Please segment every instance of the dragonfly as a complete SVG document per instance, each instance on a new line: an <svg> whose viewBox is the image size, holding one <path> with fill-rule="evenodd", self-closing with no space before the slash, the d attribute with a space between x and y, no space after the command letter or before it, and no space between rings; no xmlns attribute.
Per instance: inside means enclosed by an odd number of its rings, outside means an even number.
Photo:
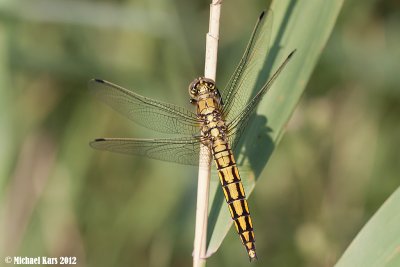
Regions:
<svg viewBox="0 0 400 267"><path fill-rule="evenodd" d="M189 165L198 165L209 160L201 160L209 157L209 153L201 153L200 147L201 143L209 148L216 167L221 185L231 216L241 240L251 261L257 258L253 225L245 192L233 152L237 145L258 105L268 90L290 60L295 51L291 52L269 79L260 74L267 56L272 28L272 12L264 11L259 17L248 44L240 61L224 90L220 93L213 80L203 77L196 78L189 86L190 101L196 108L196 113L172 104L149 98L104 80L96 79L89 81L89 89L99 99L138 124L159 132L178 135L172 138L147 139L129 138L98 138L91 142L90 146L96 149L143 156L155 159ZM257 85L261 85L254 96L251 89Z"/></svg>

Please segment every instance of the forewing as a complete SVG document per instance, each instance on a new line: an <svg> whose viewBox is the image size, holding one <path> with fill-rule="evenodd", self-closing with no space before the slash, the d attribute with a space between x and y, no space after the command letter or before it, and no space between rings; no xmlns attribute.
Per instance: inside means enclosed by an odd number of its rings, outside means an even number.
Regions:
<svg viewBox="0 0 400 267"><path fill-rule="evenodd" d="M197 116L193 113L184 108L145 97L119 86L103 80L98 79L89 80L89 88L92 93L102 101L110 106L133 121L143 126L163 133L184 134L196 134L199 130Z"/></svg>
<svg viewBox="0 0 400 267"><path fill-rule="evenodd" d="M261 88L267 81L268 75L263 72L265 62L268 53L272 27L272 12L268 11L261 14L255 27L249 42L240 62L230 80L222 93L222 98L225 105L223 108L223 112L227 122L232 120L237 117L252 97L257 88Z"/></svg>
<svg viewBox="0 0 400 267"><path fill-rule="evenodd" d="M105 138L97 139L91 142L90 146L96 149L120 153L142 156L155 159L187 165L199 165L199 156L204 159L209 155L200 155L200 140L196 138L187 137L189 138L159 139L142 139L120 138Z"/></svg>
<svg viewBox="0 0 400 267"><path fill-rule="evenodd" d="M288 56L285 60L271 77L257 93L242 110L233 120L229 121L227 126L228 130L228 139L230 143L232 148L234 149L239 141L240 137L247 127L250 118L256 109L263 97L267 92L279 75L283 70L292 57L296 50L293 50Z"/></svg>

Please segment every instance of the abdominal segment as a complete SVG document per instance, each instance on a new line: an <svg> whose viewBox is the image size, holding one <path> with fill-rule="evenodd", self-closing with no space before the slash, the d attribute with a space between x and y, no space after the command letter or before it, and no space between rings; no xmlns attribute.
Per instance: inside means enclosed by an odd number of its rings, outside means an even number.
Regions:
<svg viewBox="0 0 400 267"><path fill-rule="evenodd" d="M212 145L212 149L214 160L215 161L225 198L229 208L231 216L234 221L237 233L238 233L248 253L250 260L256 259L255 246L255 240L252 222L242 182L232 153L228 143L223 140L215 140Z"/></svg>

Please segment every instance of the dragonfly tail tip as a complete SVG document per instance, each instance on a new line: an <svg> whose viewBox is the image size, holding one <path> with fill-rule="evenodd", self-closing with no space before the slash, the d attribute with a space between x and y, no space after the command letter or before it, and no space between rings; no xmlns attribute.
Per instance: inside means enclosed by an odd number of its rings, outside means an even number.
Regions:
<svg viewBox="0 0 400 267"><path fill-rule="evenodd" d="M251 262L257 260L258 260L258 258L254 250L250 252L252 252L252 254L251 256L249 252L249 261Z"/></svg>

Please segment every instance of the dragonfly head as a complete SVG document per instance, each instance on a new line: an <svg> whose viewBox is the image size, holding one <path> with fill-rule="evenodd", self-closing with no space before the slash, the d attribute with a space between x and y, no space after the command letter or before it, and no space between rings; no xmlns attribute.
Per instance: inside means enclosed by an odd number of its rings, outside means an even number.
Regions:
<svg viewBox="0 0 400 267"><path fill-rule="evenodd" d="M218 97L220 100L220 95L217 88L216 89L215 82L211 79L206 78L202 77L199 77L194 80L189 86L189 88L190 102L194 104L195 103L199 100L200 96L204 96L205 95L211 97Z"/></svg>

